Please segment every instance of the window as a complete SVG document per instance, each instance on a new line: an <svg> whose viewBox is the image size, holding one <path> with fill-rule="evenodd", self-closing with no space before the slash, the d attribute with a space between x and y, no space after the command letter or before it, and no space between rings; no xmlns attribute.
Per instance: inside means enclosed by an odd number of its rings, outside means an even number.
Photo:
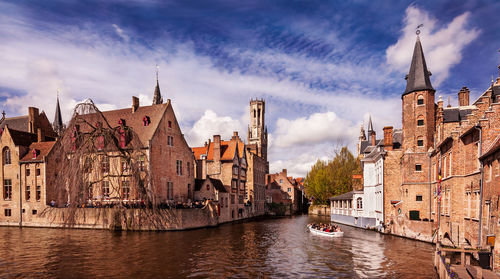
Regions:
<svg viewBox="0 0 500 279"><path fill-rule="evenodd" d="M417 99L417 105L423 105L424 103L424 97L421 95L419 95Z"/></svg>
<svg viewBox="0 0 500 279"><path fill-rule="evenodd" d="M88 189L88 197L89 199L93 199L93 187L91 184Z"/></svg>
<svg viewBox="0 0 500 279"><path fill-rule="evenodd" d="M419 171L418 172L422 171L422 165L420 164L416 164L415 167L415 171Z"/></svg>
<svg viewBox="0 0 500 279"><path fill-rule="evenodd" d="M413 220L420 220L419 213L419 211L413 210L414 211L409 211L409 216L410 218L408 219Z"/></svg>
<svg viewBox="0 0 500 279"><path fill-rule="evenodd" d="M41 199L41 186L36 186L36 201L40 201Z"/></svg>
<svg viewBox="0 0 500 279"><path fill-rule="evenodd" d="M174 139L173 136L167 136L167 145L170 146L174 146L174 142L173 144Z"/></svg>
<svg viewBox="0 0 500 279"><path fill-rule="evenodd" d="M244 191L245 189L245 182L244 181L240 181L240 191Z"/></svg>
<svg viewBox="0 0 500 279"><path fill-rule="evenodd" d="M280 184L283 183L283 179L278 180L281 182L279 182Z"/></svg>
<svg viewBox="0 0 500 279"><path fill-rule="evenodd" d="M228 206L228 196L227 198L226 196L225 201L226 209Z"/></svg>
<svg viewBox="0 0 500 279"><path fill-rule="evenodd" d="M25 189L25 197L26 201L29 201L31 196L30 187L31 186L26 186Z"/></svg>
<svg viewBox="0 0 500 279"><path fill-rule="evenodd" d="M40 176L40 170L38 167L35 171L35 175L38 176Z"/></svg>
<svg viewBox="0 0 500 279"><path fill-rule="evenodd" d="M209 191L210 189L210 184L207 184L206 186L206 190Z"/></svg>
<svg viewBox="0 0 500 279"><path fill-rule="evenodd" d="M28 167L26 170L26 176L30 176L30 170Z"/></svg>
<svg viewBox="0 0 500 279"><path fill-rule="evenodd" d="M289 192L291 192L291 188L289 186L288 191Z"/></svg>
<svg viewBox="0 0 500 279"><path fill-rule="evenodd" d="M108 173L110 169L110 161L109 157L105 156L103 158L102 156L101 165L101 171L104 173Z"/></svg>
<svg viewBox="0 0 500 279"><path fill-rule="evenodd" d="M466 217L464 218L470 218L471 216L471 192L466 192L466 201L467 207L465 209L466 213L465 215Z"/></svg>
<svg viewBox="0 0 500 279"><path fill-rule="evenodd" d="M32 210L32 215L36 215L37 214L37 210Z"/></svg>
<svg viewBox="0 0 500 279"><path fill-rule="evenodd" d="M177 175L180 175L178 176L182 175L182 162L181 160L177 160L176 163L176 171Z"/></svg>
<svg viewBox="0 0 500 279"><path fill-rule="evenodd" d="M6 209L4 210L4 214L6 217L10 217L11 215L11 209Z"/></svg>
<svg viewBox="0 0 500 279"><path fill-rule="evenodd" d="M139 157L138 165L139 171L145 171L145 156L143 155Z"/></svg>
<svg viewBox="0 0 500 279"><path fill-rule="evenodd" d="M231 204L235 204L235 195L231 195Z"/></svg>
<svg viewBox="0 0 500 279"><path fill-rule="evenodd" d="M417 195L416 197L416 201L422 201L423 200L422 195Z"/></svg>
<svg viewBox="0 0 500 279"><path fill-rule="evenodd" d="M448 175L451 176L452 174L452 154L450 151L449 156L449 161L448 159L449 167Z"/></svg>
<svg viewBox="0 0 500 279"><path fill-rule="evenodd" d="M191 177L191 167L190 162L187 162L187 173L188 177Z"/></svg>
<svg viewBox="0 0 500 279"><path fill-rule="evenodd" d="M7 165L11 164L11 153L9 148L7 147L5 147L3 153L3 161L5 165Z"/></svg>
<svg viewBox="0 0 500 279"><path fill-rule="evenodd" d="M420 140L417 140L417 146L422 147L424 145L424 141L422 139L418 139Z"/></svg>
<svg viewBox="0 0 500 279"><path fill-rule="evenodd" d="M233 192L236 192L237 188L237 180L232 180L231 183L231 188Z"/></svg>
<svg viewBox="0 0 500 279"><path fill-rule="evenodd" d="M233 166L233 175L238 175L238 166Z"/></svg>
<svg viewBox="0 0 500 279"><path fill-rule="evenodd" d="M129 181L125 180L123 181L122 182L122 198L125 200L129 200L130 198L130 188Z"/></svg>
<svg viewBox="0 0 500 279"><path fill-rule="evenodd" d="M170 121L168 121L168 128L172 128L172 122Z"/></svg>
<svg viewBox="0 0 500 279"><path fill-rule="evenodd" d="M192 198L191 193L191 184L186 185L189 187L187 187L188 189L188 199L191 199Z"/></svg>
<svg viewBox="0 0 500 279"><path fill-rule="evenodd" d="M246 176L246 171L242 169L241 172L241 176L244 177Z"/></svg>
<svg viewBox="0 0 500 279"><path fill-rule="evenodd" d="M109 199L110 190L109 185L109 181L103 181L101 182L102 190L102 194L105 199Z"/></svg>
<svg viewBox="0 0 500 279"><path fill-rule="evenodd" d="M172 200L173 200L173 182L167 182L167 199Z"/></svg>
<svg viewBox="0 0 500 279"><path fill-rule="evenodd" d="M12 198L12 180L10 179L4 179L4 200L11 200Z"/></svg>
<svg viewBox="0 0 500 279"><path fill-rule="evenodd" d="M127 172L129 170L129 166L128 162L126 158L121 158L121 168L122 172Z"/></svg>
<svg viewBox="0 0 500 279"><path fill-rule="evenodd" d="M417 126L423 126L424 124L424 120L423 119L419 119L418 121L417 119Z"/></svg>
<svg viewBox="0 0 500 279"><path fill-rule="evenodd" d="M357 209L361 209L363 208L362 199L363 198L359 197L357 199Z"/></svg>

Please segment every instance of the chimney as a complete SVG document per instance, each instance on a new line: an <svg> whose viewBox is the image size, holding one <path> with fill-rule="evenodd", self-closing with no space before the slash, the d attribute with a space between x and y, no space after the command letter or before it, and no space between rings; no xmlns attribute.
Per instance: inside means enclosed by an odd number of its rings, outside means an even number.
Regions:
<svg viewBox="0 0 500 279"><path fill-rule="evenodd" d="M39 112L38 108L34 107L30 107L28 108L29 112L28 117L28 123L29 127L28 128L28 132L32 133L36 133L37 130L39 126Z"/></svg>
<svg viewBox="0 0 500 279"><path fill-rule="evenodd" d="M221 139L220 135L214 135L213 138L214 147L213 148L213 158L214 162L216 162L220 161L221 153Z"/></svg>
<svg viewBox="0 0 500 279"><path fill-rule="evenodd" d="M442 109L443 107L443 103L444 103L442 99L442 96L439 96L438 103L438 108Z"/></svg>
<svg viewBox="0 0 500 279"><path fill-rule="evenodd" d="M371 138L371 145L374 146L375 146L376 142L376 135L375 131L371 131L370 140Z"/></svg>
<svg viewBox="0 0 500 279"><path fill-rule="evenodd" d="M239 132L235 131L233 133L233 137L232 138L233 140L237 140L239 138L238 133Z"/></svg>
<svg viewBox="0 0 500 279"><path fill-rule="evenodd" d="M43 130L41 128L37 128L37 140L38 142L42 142L45 141L45 136Z"/></svg>
<svg viewBox="0 0 500 279"><path fill-rule="evenodd" d="M469 104L469 100L470 92L468 88L466 87L462 87L460 91L458 93L459 106L468 106Z"/></svg>
<svg viewBox="0 0 500 279"><path fill-rule="evenodd" d="M136 112L139 107L139 100L136 96L132 96L132 113Z"/></svg>
<svg viewBox="0 0 500 279"><path fill-rule="evenodd" d="M282 169L282 173L283 173L286 178L287 176L287 169Z"/></svg>
<svg viewBox="0 0 500 279"><path fill-rule="evenodd" d="M387 150L393 150L393 127L391 126L387 126L383 128L384 134L384 148Z"/></svg>

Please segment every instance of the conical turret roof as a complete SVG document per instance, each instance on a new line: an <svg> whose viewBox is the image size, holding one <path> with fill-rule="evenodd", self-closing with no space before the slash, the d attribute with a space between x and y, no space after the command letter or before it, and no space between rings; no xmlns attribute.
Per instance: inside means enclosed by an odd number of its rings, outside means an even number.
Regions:
<svg viewBox="0 0 500 279"><path fill-rule="evenodd" d="M404 91L403 95L416 91L425 90L434 90L431 83L430 78L431 73L428 71L422 47L418 34L415 45L411 64L409 73L406 78L407 82L406 90Z"/></svg>

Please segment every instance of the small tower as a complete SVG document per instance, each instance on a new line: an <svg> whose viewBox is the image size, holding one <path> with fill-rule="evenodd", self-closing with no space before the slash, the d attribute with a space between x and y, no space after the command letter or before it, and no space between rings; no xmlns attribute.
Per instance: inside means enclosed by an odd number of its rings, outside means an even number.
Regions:
<svg viewBox="0 0 500 279"><path fill-rule="evenodd" d="M157 67L156 76L157 82L154 93L153 102L152 104L155 105L161 104L163 103L163 99L161 95L159 84L158 73L159 67L157 64L156 69Z"/></svg>
<svg viewBox="0 0 500 279"><path fill-rule="evenodd" d="M369 143L371 146L375 146L376 142L376 134L374 130L372 120L370 115L369 119L368 130L368 137Z"/></svg>
<svg viewBox="0 0 500 279"><path fill-rule="evenodd" d="M358 138L357 151L358 156L360 155L362 150L360 150L362 146L362 142L367 140L364 128L364 123L362 123L360 127L360 134Z"/></svg>
<svg viewBox="0 0 500 279"><path fill-rule="evenodd" d="M58 94L57 97L55 113L54 121L52 124L54 131L58 134L56 135L61 136L65 128L63 124L61 112Z"/></svg>
<svg viewBox="0 0 500 279"><path fill-rule="evenodd" d="M435 91L430 80L431 73L428 71L420 39L417 34L412 60L409 73L406 77L407 85L402 97L402 107L403 145L403 150L410 150L422 152L426 152L429 148L433 146L435 122L435 99L434 95Z"/></svg>
<svg viewBox="0 0 500 279"><path fill-rule="evenodd" d="M254 99L256 100L251 99L250 104L250 123L248 131L248 144L257 144L257 155L267 161L267 147L268 139L267 128L265 125L265 100Z"/></svg>

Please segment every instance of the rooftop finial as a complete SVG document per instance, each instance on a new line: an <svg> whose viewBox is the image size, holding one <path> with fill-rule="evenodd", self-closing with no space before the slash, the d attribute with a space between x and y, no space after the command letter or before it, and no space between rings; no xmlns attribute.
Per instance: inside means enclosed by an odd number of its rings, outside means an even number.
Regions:
<svg viewBox="0 0 500 279"><path fill-rule="evenodd" d="M156 78L158 83L159 77L158 79L159 71L159 66L160 65L156 64Z"/></svg>
<svg viewBox="0 0 500 279"><path fill-rule="evenodd" d="M424 26L423 24L419 24L416 29L416 35L418 36L419 35L421 31L420 32L420 28Z"/></svg>

